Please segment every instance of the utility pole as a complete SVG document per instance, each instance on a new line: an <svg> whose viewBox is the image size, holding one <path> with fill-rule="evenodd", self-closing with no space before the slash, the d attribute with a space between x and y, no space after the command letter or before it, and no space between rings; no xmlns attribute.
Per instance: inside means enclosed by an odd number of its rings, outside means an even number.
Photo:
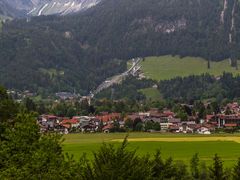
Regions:
<svg viewBox="0 0 240 180"><path fill-rule="evenodd" d="M114 90L115 92L114 88L111 88L111 100L114 100Z"/></svg>

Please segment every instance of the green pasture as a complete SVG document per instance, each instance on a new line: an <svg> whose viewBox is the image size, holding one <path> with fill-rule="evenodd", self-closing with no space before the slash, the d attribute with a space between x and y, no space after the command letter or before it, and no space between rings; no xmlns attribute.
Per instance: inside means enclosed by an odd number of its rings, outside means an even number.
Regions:
<svg viewBox="0 0 240 180"><path fill-rule="evenodd" d="M199 75L204 73L208 73L217 76L221 75L224 72L230 72L234 74L235 75L240 74L240 70L236 70L236 68L231 67L229 63L229 60L226 60L218 62L211 62L210 65L210 69L207 68L207 61L201 58L191 57L180 58L179 56L161 56L159 57L151 57L145 58L145 60L141 63L142 67L142 69L146 77L149 78L156 80L164 80L171 79L175 77L179 76L183 77L191 75Z"/></svg>
<svg viewBox="0 0 240 180"><path fill-rule="evenodd" d="M198 153L201 160L207 162L205 163L210 164L213 156L216 152L220 156L224 162L224 165L227 166L233 165L240 156L240 135L212 135L208 136L192 135L182 135L150 133L131 133L128 138L129 138L129 142L128 149L137 149L137 154L142 155L148 154L152 157L158 148L161 150L163 158L172 157L176 160L181 160L187 163L189 162L193 154ZM111 143L115 145L120 145L120 141L127 135L123 133L114 133L112 134L73 134L65 135L64 138L63 148L66 153L74 155L74 159L79 159L85 152L89 160L93 158L92 152L96 151L99 149L103 142L107 143Z"/></svg>
<svg viewBox="0 0 240 180"><path fill-rule="evenodd" d="M59 70L52 68L48 69L40 68L39 71L44 74L48 74L51 78L53 78L57 76L63 76L64 75L64 71Z"/></svg>
<svg viewBox="0 0 240 180"><path fill-rule="evenodd" d="M159 100L163 98L162 97L158 89L154 88L148 88L139 90L141 92L147 97L147 99L155 100Z"/></svg>

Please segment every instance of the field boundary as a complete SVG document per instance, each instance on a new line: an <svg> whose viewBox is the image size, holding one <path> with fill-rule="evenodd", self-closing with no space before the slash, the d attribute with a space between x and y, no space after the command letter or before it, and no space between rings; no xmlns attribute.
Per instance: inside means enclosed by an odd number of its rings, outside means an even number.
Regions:
<svg viewBox="0 0 240 180"><path fill-rule="evenodd" d="M128 141L131 142L198 142L215 141L230 141L238 143L240 143L240 137L234 137L228 136L230 137L172 137L168 138L164 137L150 138L128 138ZM110 141L117 142L121 142L124 140L122 139L114 139Z"/></svg>

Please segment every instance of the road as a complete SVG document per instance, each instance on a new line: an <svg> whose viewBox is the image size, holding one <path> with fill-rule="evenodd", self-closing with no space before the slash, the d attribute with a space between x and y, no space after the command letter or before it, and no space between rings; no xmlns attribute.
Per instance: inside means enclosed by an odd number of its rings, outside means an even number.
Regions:
<svg viewBox="0 0 240 180"><path fill-rule="evenodd" d="M122 73L123 74L116 75L107 79L98 86L97 89L91 92L90 95L92 98L97 94L103 90L108 88L114 85L114 84L118 84L122 82L126 77L132 74L132 75L136 75L135 74L140 68L139 63L141 62L142 58L135 58L131 60L133 61L132 65L127 71Z"/></svg>

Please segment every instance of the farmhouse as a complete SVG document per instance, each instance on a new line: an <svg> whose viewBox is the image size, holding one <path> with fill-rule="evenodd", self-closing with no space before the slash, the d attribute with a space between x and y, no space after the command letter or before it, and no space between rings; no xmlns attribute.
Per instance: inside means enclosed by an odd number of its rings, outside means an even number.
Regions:
<svg viewBox="0 0 240 180"><path fill-rule="evenodd" d="M47 128L54 128L59 122L59 120L57 116L51 115L43 115L39 117L38 121L41 125L46 127Z"/></svg>
<svg viewBox="0 0 240 180"><path fill-rule="evenodd" d="M74 119L65 119L59 124L69 129L72 128L78 128L80 124L79 121L80 120Z"/></svg>
<svg viewBox="0 0 240 180"><path fill-rule="evenodd" d="M109 113L111 114L107 113L102 113L102 115L96 116L96 119L101 120L99 121L103 122L104 125L108 124L108 122L115 120L119 120L121 116L121 114L119 113Z"/></svg>
<svg viewBox="0 0 240 180"><path fill-rule="evenodd" d="M109 133L110 131L113 127L113 125L111 124L109 124L105 126L102 128L103 133L104 132L105 133Z"/></svg>
<svg viewBox="0 0 240 180"><path fill-rule="evenodd" d="M225 114L229 112L230 111L232 113L236 114L240 113L240 108L238 103L236 102L232 102L234 103L230 103L225 106L227 107L224 107L223 113L225 113Z"/></svg>
<svg viewBox="0 0 240 180"><path fill-rule="evenodd" d="M231 115L218 115L217 119L218 125L218 127L240 127L240 114L233 114Z"/></svg>
<svg viewBox="0 0 240 180"><path fill-rule="evenodd" d="M196 133L201 134L211 134L211 132L215 130L215 126L210 124L197 124L194 130Z"/></svg>
<svg viewBox="0 0 240 180"><path fill-rule="evenodd" d="M141 119L141 121L144 121L145 118L149 117L149 115L147 115L136 113L132 113L134 114L130 114L126 116L125 120L129 119L129 120L133 121L137 119Z"/></svg>

